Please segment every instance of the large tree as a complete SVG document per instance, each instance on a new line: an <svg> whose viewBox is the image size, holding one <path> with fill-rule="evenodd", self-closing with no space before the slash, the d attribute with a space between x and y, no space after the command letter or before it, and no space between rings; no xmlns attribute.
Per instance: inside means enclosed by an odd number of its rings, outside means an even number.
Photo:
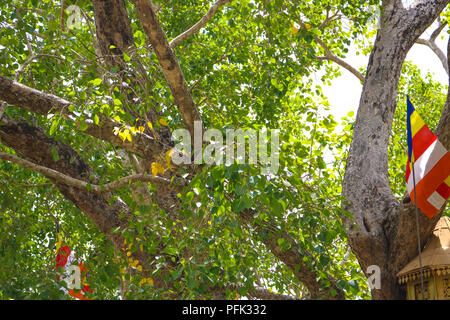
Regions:
<svg viewBox="0 0 450 320"><path fill-rule="evenodd" d="M1 214L1 245L0 298L61 298L60 283L54 282L55 221L59 221L66 241L88 265L95 298L233 298L241 296L270 299L336 299L369 297L364 273L371 264L381 267L381 289L373 290L372 297L380 300L404 297L395 275L416 253L414 207L406 196L399 202L405 191L391 166L402 162L405 156L400 144L390 142L393 136L399 141L402 135L393 124L399 99L411 86L414 90L413 97L432 95L435 99L424 107L441 117L436 133L446 147L450 148L449 99L442 112L443 87L428 79L423 79L414 67L403 68L406 85L399 86L406 54L415 43L426 44L444 61L445 55L434 42L447 23L439 18L449 1L419 0L407 6L400 1L360 1L356 4L339 0L307 1L154 1L143 0L41 1L24 0L1 4L0 75L0 132ZM183 127L194 138L197 123L226 133L228 128L280 130L279 170L275 173L264 173L264 164L176 164L172 132ZM331 107L314 77L321 70L322 82L328 82L339 75L334 63L348 70L364 84L356 121L351 113L342 120L343 131L333 117L323 112ZM344 60L350 46L370 37L371 5L380 9L380 22L366 71L362 73ZM433 219L421 218L421 238L424 245L440 215ZM437 18L441 23L429 40L418 39Z"/></svg>

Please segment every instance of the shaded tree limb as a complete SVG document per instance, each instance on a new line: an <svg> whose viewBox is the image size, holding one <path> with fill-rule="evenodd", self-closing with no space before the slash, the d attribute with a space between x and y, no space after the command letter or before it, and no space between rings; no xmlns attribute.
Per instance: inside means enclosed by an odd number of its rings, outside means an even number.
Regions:
<svg viewBox="0 0 450 320"><path fill-rule="evenodd" d="M46 115L50 113L60 113L67 120L76 122L76 116L68 110L69 106L73 103L57 96L39 91L9 79L0 75L0 99L12 105L18 106L37 114ZM121 147L130 152L138 155L150 161L154 161L157 154L164 154L164 150L170 149L170 147L165 145L144 133L137 132L133 138L132 142L122 140L119 136L114 134L114 128L122 125L100 113L98 114L100 121L99 125L90 123L84 132L92 136Z"/></svg>
<svg viewBox="0 0 450 320"><path fill-rule="evenodd" d="M328 279L319 278L317 273L304 262L304 258L314 261L314 257L307 251L303 250L297 243L288 233L281 230L269 222L257 221L253 218L255 211L248 209L237 214L242 222L253 227L260 236L262 241L271 252L287 266L291 270L298 280L302 282L308 289L312 299L345 299L345 295L343 291L336 287L336 280L332 276L328 275ZM285 250L282 249L277 240L281 237L290 244L289 248Z"/></svg>
<svg viewBox="0 0 450 320"><path fill-rule="evenodd" d="M28 161L60 173L74 179L95 184L97 180L93 170L71 147L46 136L44 130L30 125L24 122L7 121L8 123L0 126L0 142L13 149ZM123 201L119 199L110 204L109 199L112 194L104 193L100 194L74 187L52 177L47 176L64 196L87 215L99 229L113 244L116 250L123 254L126 248L125 239L121 231L128 229L130 222L134 219L131 210ZM140 261L144 269L144 275L149 277L154 267L151 262L155 259L155 255L137 250L128 257ZM154 287L159 288L167 288L166 283L163 279L163 274L172 267L169 261L168 269L163 271L161 275L153 275ZM57 161L53 157L52 149L56 151L59 157ZM158 246L158 252L163 249Z"/></svg>

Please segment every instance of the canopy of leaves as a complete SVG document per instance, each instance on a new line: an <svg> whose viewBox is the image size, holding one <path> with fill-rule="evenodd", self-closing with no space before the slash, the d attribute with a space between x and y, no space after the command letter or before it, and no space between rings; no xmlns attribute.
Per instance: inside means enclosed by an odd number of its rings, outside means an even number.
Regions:
<svg viewBox="0 0 450 320"><path fill-rule="evenodd" d="M175 259L178 265L165 280L173 291L181 292L184 299L207 296L208 288L238 284L227 289L227 297L244 296L256 286L268 288L273 292L304 298L309 293L288 267L273 255L263 243L266 234L256 227L267 223L276 226L277 240L283 251L292 247L286 235L295 240L301 253L312 253L303 261L323 279L333 276L348 298L369 298L369 292L365 278L348 246L342 219L350 214L342 211L341 187L346 155L351 140L354 112L340 120L326 113L333 107L324 95L321 87L339 75L336 69L316 58L325 54L316 37L326 43L333 54L344 58L352 42L372 37L368 24L375 1L312 0L308 1L234 1L222 8L204 28L174 49L194 100L200 111L205 128L217 128L225 134L228 128L280 130L280 167L276 174L263 174L261 165L237 164L204 166L178 196L182 201L179 220L174 220L153 201L150 205L140 205L127 186L115 191L111 199L121 199L132 209L134 216L127 230L121 230L132 252L139 250L155 253L159 247L165 248L154 262L156 272ZM131 2L126 1L135 43L134 49L124 54L126 70L108 69L98 56L92 5L88 0L67 1L67 6L73 4L82 9L82 23L73 29L61 27L61 0L3 1L0 5L0 74L42 91L52 93L72 102L71 111L78 117L69 121L56 112L45 117L9 105L5 113L10 119L23 119L46 129L49 136L72 146L94 170L100 185L130 174L131 166L122 150L83 133L89 123L98 124L102 115L118 122L117 132L123 140L132 141L138 130L137 119L152 108L162 113L161 121L149 124L156 130L166 125L172 130L182 127L183 123L156 57L150 48ZM55 224L60 221L64 240L89 269L89 281L95 299L117 299L121 297L121 281L128 282L127 299L164 298L171 293L154 289L150 283L144 284L138 272L130 272L129 264L87 217L53 187L51 182L39 174L7 162L0 161L0 299L68 299L57 282L54 268L56 239ZM406 161L405 106L405 94L409 93L421 113L427 115L431 129L436 124L445 98L445 88L428 77L422 78L417 67L406 64L399 90L399 102L390 150L390 178L393 189L399 198L405 193L403 173ZM158 15L169 41L196 23L213 3L205 0L160 0ZM144 83L128 84L141 102L131 105L126 98L120 72L140 73ZM245 210L252 212L256 223L251 227L243 225L235 215ZM312 80L317 71L324 71L321 81ZM0 152L15 152L0 144ZM157 237L149 237L146 231L149 227ZM193 255L187 258L183 255L188 248ZM157 187L148 183L151 192Z"/></svg>

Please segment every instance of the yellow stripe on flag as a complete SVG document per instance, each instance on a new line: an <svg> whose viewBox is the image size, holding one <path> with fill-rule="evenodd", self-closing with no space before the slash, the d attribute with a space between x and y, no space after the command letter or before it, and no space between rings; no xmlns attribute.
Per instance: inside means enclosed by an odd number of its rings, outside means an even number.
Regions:
<svg viewBox="0 0 450 320"><path fill-rule="evenodd" d="M414 137L422 128L425 124L423 120L420 116L417 111L414 111L411 116L411 127L412 137Z"/></svg>
<svg viewBox="0 0 450 320"><path fill-rule="evenodd" d="M58 231L57 236L57 241L56 248L56 252L58 252L58 251L61 247L62 243L62 239L60 234Z"/></svg>
<svg viewBox="0 0 450 320"><path fill-rule="evenodd" d="M446 178L445 182L450 188L450 175Z"/></svg>

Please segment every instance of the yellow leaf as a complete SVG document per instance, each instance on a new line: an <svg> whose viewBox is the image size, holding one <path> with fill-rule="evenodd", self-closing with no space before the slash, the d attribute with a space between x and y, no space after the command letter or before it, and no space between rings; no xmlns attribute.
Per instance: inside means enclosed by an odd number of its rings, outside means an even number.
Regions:
<svg viewBox="0 0 450 320"><path fill-rule="evenodd" d="M126 138L128 140L131 142L132 140L130 132L127 128L126 130L125 130L121 132L119 132L119 136L124 142Z"/></svg>
<svg viewBox="0 0 450 320"><path fill-rule="evenodd" d="M132 267L136 267L139 263L139 261L138 260L134 260L131 265Z"/></svg>
<svg viewBox="0 0 450 320"><path fill-rule="evenodd" d="M144 278L142 279L141 280L139 283L139 286L141 286L146 282L146 278Z"/></svg>
<svg viewBox="0 0 450 320"><path fill-rule="evenodd" d="M120 122L120 117L119 116L115 116L114 119L116 122Z"/></svg>
<svg viewBox="0 0 450 320"><path fill-rule="evenodd" d="M138 271L142 272L143 269L141 265L137 266Z"/></svg>
<svg viewBox="0 0 450 320"><path fill-rule="evenodd" d="M138 129L139 132L142 133L146 130L145 129L143 126L139 126Z"/></svg>
<svg viewBox="0 0 450 320"><path fill-rule="evenodd" d="M153 162L151 165L152 171L152 175L157 177L158 173L164 174L164 169L161 164L157 163L158 162Z"/></svg>
<svg viewBox="0 0 450 320"><path fill-rule="evenodd" d="M174 151L175 150L171 149L167 151L165 155L166 160L167 164L167 167L171 170L172 170L171 165L171 159Z"/></svg>
<svg viewBox="0 0 450 320"><path fill-rule="evenodd" d="M168 126L168 125L167 121L163 118L161 118L160 120L159 118L159 123L164 126Z"/></svg>
<svg viewBox="0 0 450 320"><path fill-rule="evenodd" d="M148 284L153 285L153 279L151 278L147 278L147 283L150 283Z"/></svg>
<svg viewBox="0 0 450 320"><path fill-rule="evenodd" d="M311 26L309 24L305 24L305 28L309 30L311 29Z"/></svg>
<svg viewBox="0 0 450 320"><path fill-rule="evenodd" d="M153 130L153 126L151 122L147 122L148 127L152 130Z"/></svg>
<svg viewBox="0 0 450 320"><path fill-rule="evenodd" d="M293 25L292 25L290 30L291 34L295 34L300 30L297 28Z"/></svg>
<svg viewBox="0 0 450 320"><path fill-rule="evenodd" d="M142 243L139 247L140 251L143 252L143 246Z"/></svg>
<svg viewBox="0 0 450 320"><path fill-rule="evenodd" d="M138 129L135 127L131 127L130 130L131 132L136 133L137 133Z"/></svg>
<svg viewBox="0 0 450 320"><path fill-rule="evenodd" d="M127 253L128 258L131 254L131 252L129 250Z"/></svg>

